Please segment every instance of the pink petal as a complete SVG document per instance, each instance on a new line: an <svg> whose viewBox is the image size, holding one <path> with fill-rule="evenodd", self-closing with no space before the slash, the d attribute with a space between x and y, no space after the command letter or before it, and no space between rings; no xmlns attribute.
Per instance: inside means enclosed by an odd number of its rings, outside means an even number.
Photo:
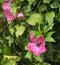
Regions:
<svg viewBox="0 0 60 65"><path fill-rule="evenodd" d="M35 46L33 49L33 54L37 56L40 55L40 51L39 47Z"/></svg>
<svg viewBox="0 0 60 65"><path fill-rule="evenodd" d="M4 3L3 8L5 14L7 19L7 21L11 21L14 20L14 17L10 11L11 10L11 6L7 3Z"/></svg>
<svg viewBox="0 0 60 65"><path fill-rule="evenodd" d="M6 15L7 21L13 21L14 19L14 17L10 11L4 11L4 12Z"/></svg>
<svg viewBox="0 0 60 65"><path fill-rule="evenodd" d="M9 3L11 0L8 0Z"/></svg>
<svg viewBox="0 0 60 65"><path fill-rule="evenodd" d="M34 46L35 48L35 43L29 43L27 47L29 51L31 51L32 53Z"/></svg>
<svg viewBox="0 0 60 65"><path fill-rule="evenodd" d="M33 34L30 35L30 40L32 43L36 43L37 42L37 38L36 37L35 39Z"/></svg>
<svg viewBox="0 0 60 65"><path fill-rule="evenodd" d="M30 36L30 40L34 38L34 35L32 33Z"/></svg>
<svg viewBox="0 0 60 65"><path fill-rule="evenodd" d="M19 18L20 16L20 18L25 16L24 15L23 13L19 13L17 17Z"/></svg>
<svg viewBox="0 0 60 65"><path fill-rule="evenodd" d="M45 45L45 41L43 36L41 36L38 38L38 42L40 42Z"/></svg>
<svg viewBox="0 0 60 65"><path fill-rule="evenodd" d="M40 48L40 54L46 52L46 50L45 45L40 45L39 50Z"/></svg>
<svg viewBox="0 0 60 65"><path fill-rule="evenodd" d="M8 4L10 3L4 3L3 5L3 9L4 11L9 10L10 12L11 8L12 7Z"/></svg>

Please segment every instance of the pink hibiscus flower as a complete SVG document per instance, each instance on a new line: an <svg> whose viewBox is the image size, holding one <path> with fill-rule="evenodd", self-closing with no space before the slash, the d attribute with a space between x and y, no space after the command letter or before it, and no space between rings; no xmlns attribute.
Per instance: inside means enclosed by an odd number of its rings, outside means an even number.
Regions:
<svg viewBox="0 0 60 65"><path fill-rule="evenodd" d="M7 21L13 21L14 19L14 17L11 12L11 5L10 7L9 3L4 3L3 5L3 9L7 19Z"/></svg>
<svg viewBox="0 0 60 65"><path fill-rule="evenodd" d="M42 54L42 53L46 52L45 43L44 38L45 37L41 36L38 38L34 38L34 35L32 34L31 33L30 38L31 43L29 43L27 47L29 51L33 53L33 54L37 56Z"/></svg>

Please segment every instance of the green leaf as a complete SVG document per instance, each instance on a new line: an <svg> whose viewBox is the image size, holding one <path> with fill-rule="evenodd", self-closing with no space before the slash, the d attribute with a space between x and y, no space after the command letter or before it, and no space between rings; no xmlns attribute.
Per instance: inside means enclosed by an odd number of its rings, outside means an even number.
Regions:
<svg viewBox="0 0 60 65"><path fill-rule="evenodd" d="M2 65L16 65L16 62L20 60L20 57L14 56L10 56L4 55L4 57L1 62Z"/></svg>
<svg viewBox="0 0 60 65"><path fill-rule="evenodd" d="M11 6L11 12L14 16L16 13L17 8L16 8L15 4L10 4Z"/></svg>
<svg viewBox="0 0 60 65"><path fill-rule="evenodd" d="M15 34L17 38L23 34L25 30L25 26L21 26L23 25L20 26L16 28L17 32L16 30Z"/></svg>
<svg viewBox="0 0 60 65"><path fill-rule="evenodd" d="M37 65L51 65L51 64L44 62L40 62L42 63L37 63Z"/></svg>
<svg viewBox="0 0 60 65"><path fill-rule="evenodd" d="M43 58L40 56L35 56L35 59L40 62L43 62Z"/></svg>
<svg viewBox="0 0 60 65"><path fill-rule="evenodd" d="M28 18L26 22L31 25L35 25L37 23L42 24L43 22L43 16L42 18L41 14L37 13L32 13L34 14L31 14L29 18Z"/></svg>
<svg viewBox="0 0 60 65"><path fill-rule="evenodd" d="M25 58L27 58L31 60L32 60L32 53L31 52L27 52L25 56Z"/></svg>
<svg viewBox="0 0 60 65"><path fill-rule="evenodd" d="M47 9L46 5L42 4L41 6L40 4L39 11L40 12L42 12L46 10Z"/></svg>
<svg viewBox="0 0 60 65"><path fill-rule="evenodd" d="M7 55L7 54L11 54L11 52L9 47L5 42L4 46L3 53Z"/></svg>
<svg viewBox="0 0 60 65"><path fill-rule="evenodd" d="M60 15L57 16L57 21L60 22Z"/></svg>
<svg viewBox="0 0 60 65"><path fill-rule="evenodd" d="M44 3L50 3L51 0L43 0Z"/></svg>
<svg viewBox="0 0 60 65"><path fill-rule="evenodd" d="M55 16L55 12L53 11L49 12L48 11L45 15L45 20L47 21L49 25L53 23L53 20Z"/></svg>
<svg viewBox="0 0 60 65"><path fill-rule="evenodd" d="M59 6L59 2L56 0L57 1L53 1L55 2L51 4L50 7L53 8L58 8Z"/></svg>
<svg viewBox="0 0 60 65"><path fill-rule="evenodd" d="M10 36L6 37L7 41L8 39L9 46L9 48L14 41L14 38Z"/></svg>
<svg viewBox="0 0 60 65"><path fill-rule="evenodd" d="M54 24L49 24L51 25L45 25L44 28L44 33L45 33L51 30L52 29Z"/></svg>
<svg viewBox="0 0 60 65"><path fill-rule="evenodd" d="M45 41L50 42L55 42L55 40L51 37L54 32L49 32L45 38Z"/></svg>
<svg viewBox="0 0 60 65"><path fill-rule="evenodd" d="M41 32L32 30L28 32L31 34L34 34L35 37L38 37L43 34L41 33L43 32L39 31Z"/></svg>
<svg viewBox="0 0 60 65"><path fill-rule="evenodd" d="M12 36L14 33L14 28L10 28L9 30Z"/></svg>
<svg viewBox="0 0 60 65"><path fill-rule="evenodd" d="M35 0L28 0L28 1L31 5Z"/></svg>

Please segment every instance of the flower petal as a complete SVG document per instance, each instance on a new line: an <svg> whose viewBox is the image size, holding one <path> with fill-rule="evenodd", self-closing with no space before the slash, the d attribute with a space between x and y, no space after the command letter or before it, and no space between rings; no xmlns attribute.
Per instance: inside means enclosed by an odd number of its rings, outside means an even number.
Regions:
<svg viewBox="0 0 60 65"><path fill-rule="evenodd" d="M37 43L37 38L34 38L34 35L32 33L30 36L30 41L33 43Z"/></svg>
<svg viewBox="0 0 60 65"><path fill-rule="evenodd" d="M20 16L20 18L24 17L24 14L23 13L19 13L17 17L19 18Z"/></svg>
<svg viewBox="0 0 60 65"><path fill-rule="evenodd" d="M43 36L41 36L38 38L38 42L40 42L44 45L45 45L45 41Z"/></svg>
<svg viewBox="0 0 60 65"><path fill-rule="evenodd" d="M46 52L46 50L45 45L40 45L39 50L40 48L40 54Z"/></svg>
<svg viewBox="0 0 60 65"><path fill-rule="evenodd" d="M8 4L10 3L4 3L3 5L3 9L4 11L9 10L10 12L11 8L12 7Z"/></svg>
<svg viewBox="0 0 60 65"><path fill-rule="evenodd" d="M33 49L33 54L37 56L40 55L40 51L39 47L35 46Z"/></svg>
<svg viewBox="0 0 60 65"><path fill-rule="evenodd" d="M29 51L31 51L32 53L34 46L35 48L35 43L29 43L27 47Z"/></svg>
<svg viewBox="0 0 60 65"><path fill-rule="evenodd" d="M7 21L11 21L14 20L14 17L10 11L11 11L11 7L8 3L4 3L3 8L5 15L6 15Z"/></svg>
<svg viewBox="0 0 60 65"><path fill-rule="evenodd" d="M11 21L14 20L14 17L10 11L4 11L4 12L6 15L7 21Z"/></svg>

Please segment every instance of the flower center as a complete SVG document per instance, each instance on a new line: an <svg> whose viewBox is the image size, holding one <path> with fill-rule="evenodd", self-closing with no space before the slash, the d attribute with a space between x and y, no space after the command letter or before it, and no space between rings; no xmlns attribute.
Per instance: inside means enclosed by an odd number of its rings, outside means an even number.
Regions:
<svg viewBox="0 0 60 65"><path fill-rule="evenodd" d="M38 42L37 44L36 42L36 46L39 47L41 43L42 42Z"/></svg>

